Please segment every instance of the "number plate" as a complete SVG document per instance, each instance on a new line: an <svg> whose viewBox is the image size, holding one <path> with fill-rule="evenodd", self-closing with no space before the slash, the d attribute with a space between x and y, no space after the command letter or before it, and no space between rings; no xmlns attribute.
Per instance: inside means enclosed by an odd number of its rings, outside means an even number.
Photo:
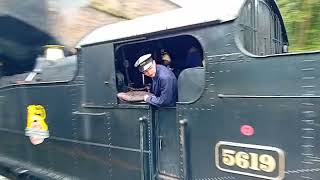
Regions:
<svg viewBox="0 0 320 180"><path fill-rule="evenodd" d="M284 178L285 168L285 159L284 152L280 149L274 147L257 145L237 143L221 141L216 144L215 149L215 160L217 168L223 171L239 174L256 177L274 180L279 180Z"/></svg>

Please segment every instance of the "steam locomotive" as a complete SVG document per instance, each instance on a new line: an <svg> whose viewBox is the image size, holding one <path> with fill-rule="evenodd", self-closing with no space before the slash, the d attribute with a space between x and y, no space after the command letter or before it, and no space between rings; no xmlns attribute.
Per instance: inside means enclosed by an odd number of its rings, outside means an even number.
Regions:
<svg viewBox="0 0 320 180"><path fill-rule="evenodd" d="M289 44L283 20L274 0L225 0L196 12L192 9L184 8L109 25L96 29L81 40L77 46L77 55L54 60L43 58L36 58L35 68L26 73L1 76L0 84L0 173L10 178L25 179L123 179L218 180L247 179L295 180L320 178L319 124L320 102L320 65L320 52L300 53L288 53ZM159 64L162 49L171 55L171 67L178 79L178 101L176 107L155 108L141 101L129 102L118 99L117 94L121 92L143 91L152 81L144 76L132 65L143 54L150 53ZM203 67L184 68L183 64L188 54L188 49L195 47L203 60Z"/></svg>

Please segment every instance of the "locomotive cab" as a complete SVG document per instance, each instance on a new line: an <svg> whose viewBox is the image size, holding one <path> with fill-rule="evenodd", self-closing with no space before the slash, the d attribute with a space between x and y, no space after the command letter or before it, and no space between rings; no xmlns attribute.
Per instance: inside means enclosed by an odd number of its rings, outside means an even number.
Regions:
<svg viewBox="0 0 320 180"><path fill-rule="evenodd" d="M175 36L166 36L152 40L142 40L138 42L120 43L115 46L116 82L118 92L137 91L138 90L150 91L152 80L148 77L143 75L134 65L135 61L142 55L148 53L152 54L153 58L157 64L167 65L167 66L175 75L178 80L178 103L191 103L195 101L199 98L204 87L204 68L202 63L204 60L202 47L196 37L186 34L182 34ZM153 141L155 142L154 153L154 157L157 162L156 171L160 174L158 175L179 178L179 166L176 165L179 163L179 145L178 132L179 124L176 117L177 115L176 107L159 107L161 108L150 107L152 115L152 122L154 126L153 131ZM147 104L141 101L139 102L129 102L118 100L118 105L125 104L129 106L140 104ZM186 62L191 60L201 62L198 67L190 67ZM170 64L164 64L162 57L164 51L170 58ZM119 77L119 73L122 74L123 79Z"/></svg>
<svg viewBox="0 0 320 180"><path fill-rule="evenodd" d="M64 61L57 61L56 66L41 75L49 75L38 82L8 85L0 87L0 173L14 175L13 179L22 176L49 179L131 179L136 180L155 179L186 180L269 179L273 180L292 179L319 179L319 119L320 75L316 69L320 67L319 52L292 54L287 52L288 41L284 25L278 8L273 0L223 0L213 6L204 7L195 14L193 8L187 10L183 8L168 12L139 18L101 27L84 37L77 46L77 55L65 58ZM116 95L121 92L142 91L150 90L151 79L142 75L134 65L135 61L143 54L151 54L158 64L164 64L173 71L178 81L178 100L175 107L166 107L156 108L141 101L133 102L121 100ZM200 63L195 67L186 66L189 52L195 52ZM170 61L169 65L163 62L162 55L166 55L166 61Z"/></svg>
<svg viewBox="0 0 320 180"><path fill-rule="evenodd" d="M141 165L140 174L132 173L139 179L154 174L157 178L170 179L208 178L217 177L226 178L224 169L214 162L208 161L208 157L216 153L214 148L201 149L197 147L208 147L208 141L219 145L219 141L229 136L219 130L219 126L225 123L218 120L226 111L220 108L224 106L224 101L218 97L221 92L237 91L237 88L230 88L221 77L229 78L230 71L227 67L219 70L221 64L243 61L247 56L264 56L284 53L284 47L288 45L286 33L280 13L274 1L264 0L257 1L250 0L233 2L231 6L221 3L202 18L191 18L180 24L173 20L168 22L169 16L187 16L178 10L174 12L162 15L155 15L100 28L91 33L81 41L78 46L81 50L81 55L83 62L85 88L84 92L83 107L94 112L103 107L109 113L112 137L117 137L109 142L115 146L135 149L142 152L131 156L130 162ZM176 107L154 108L142 102L126 102L117 98L117 93L138 90L150 91L151 79L145 76L134 67L134 62L142 55L151 53L157 64L162 64L161 51L166 51L171 57L170 67L178 79L178 101ZM198 48L201 59L202 65L191 68L185 68L184 64L188 51L192 47ZM279 167L280 172L271 174L282 178L283 172ZM148 161L153 162L151 166L147 166ZM265 178L265 174L256 176ZM118 133L114 127L121 129ZM122 169L116 165L115 169ZM130 114L130 118L125 115Z"/></svg>

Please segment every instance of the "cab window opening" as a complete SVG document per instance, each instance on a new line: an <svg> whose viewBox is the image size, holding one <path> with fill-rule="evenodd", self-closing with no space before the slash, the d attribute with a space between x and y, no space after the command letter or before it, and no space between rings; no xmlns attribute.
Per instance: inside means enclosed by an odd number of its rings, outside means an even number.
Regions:
<svg viewBox="0 0 320 180"><path fill-rule="evenodd" d="M117 92L142 91L152 91L152 79L144 75L134 66L135 62L143 55L147 54L151 54L152 59L158 64L165 66L170 69L178 80L181 72L186 69L190 68L203 67L203 51L202 47L196 38L192 36L186 35L160 39L142 42L126 44L119 44L115 46L115 61L117 90ZM124 103L125 101L120 100L119 103Z"/></svg>

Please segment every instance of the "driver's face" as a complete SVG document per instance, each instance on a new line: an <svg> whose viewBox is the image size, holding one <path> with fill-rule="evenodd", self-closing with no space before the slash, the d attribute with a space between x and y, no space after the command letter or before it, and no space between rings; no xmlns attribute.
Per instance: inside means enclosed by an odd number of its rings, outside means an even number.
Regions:
<svg viewBox="0 0 320 180"><path fill-rule="evenodd" d="M154 77L156 73L156 69L154 65L153 63L153 65L143 72L143 74L149 77Z"/></svg>

